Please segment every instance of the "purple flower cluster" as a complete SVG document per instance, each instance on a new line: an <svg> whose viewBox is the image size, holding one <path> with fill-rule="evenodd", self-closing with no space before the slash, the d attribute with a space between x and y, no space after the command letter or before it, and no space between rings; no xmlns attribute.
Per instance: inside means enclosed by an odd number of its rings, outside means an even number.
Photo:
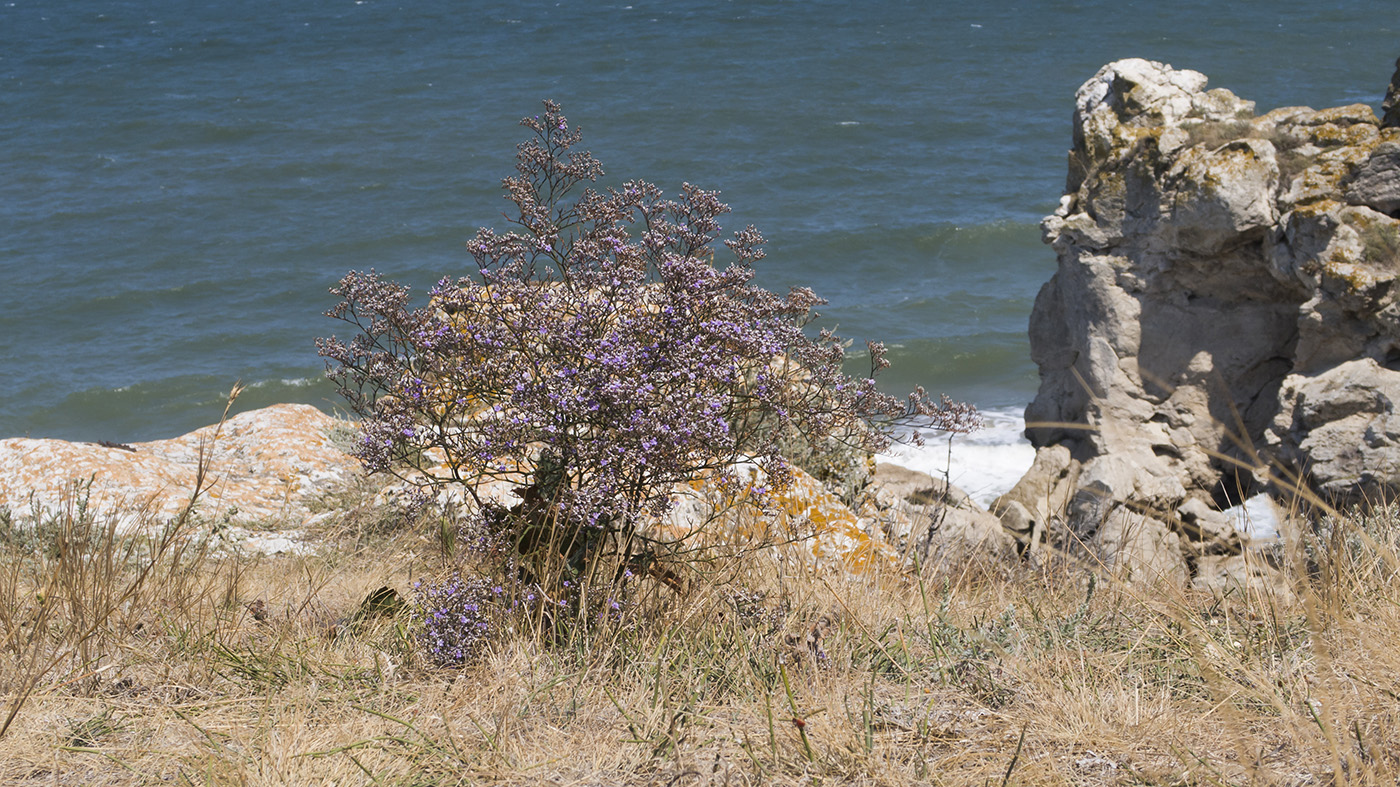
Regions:
<svg viewBox="0 0 1400 787"><path fill-rule="evenodd" d="M764 257L763 236L751 226L720 243L720 217L730 210L715 193L685 183L675 200L643 180L601 190L591 187L603 171L553 102L545 102L545 114L521 121L532 136L518 147L516 173L502 184L515 209L506 233L482 228L466 246L476 265L473 275L437 283L426 306L409 307L406 288L370 273L351 272L332 290L344 300L328 314L356 328L349 343L333 338L317 341L330 375L362 422L363 440L357 453L369 470L399 472L445 456L455 484L524 471L534 479L513 514L521 554L550 545L552 562L576 577L588 576L600 556L623 563L657 546L637 537L641 518L668 510L673 486L707 474L724 477L740 459L755 457L779 480L787 475L778 448L779 435L840 436L873 451L887 446L895 424L911 418L943 429L968 430L978 423L974 409L948 401L932 402L921 389L904 400L878 391L873 375L885 365L883 346L871 343L872 376L852 379L843 372L844 344L835 334L806 330L822 300L804 287L779 295L753 285L754 265ZM553 530L550 539L523 535L542 527ZM531 580L557 587L556 578L536 574Z"/></svg>
<svg viewBox="0 0 1400 787"><path fill-rule="evenodd" d="M420 626L417 633L421 648L433 662L445 666L456 666L472 661L481 656L488 645L498 633L503 612L504 589L485 578L464 579L459 576L439 583L415 582L414 614Z"/></svg>

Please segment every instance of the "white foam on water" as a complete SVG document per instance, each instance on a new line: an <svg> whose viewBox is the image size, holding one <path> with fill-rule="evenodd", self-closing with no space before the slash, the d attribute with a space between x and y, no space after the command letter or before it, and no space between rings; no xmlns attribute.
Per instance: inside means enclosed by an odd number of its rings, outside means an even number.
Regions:
<svg viewBox="0 0 1400 787"><path fill-rule="evenodd" d="M969 435L952 435L950 440L946 433L926 433L924 446L920 447L904 442L897 443L877 457L878 461L896 464L940 478L946 477L984 507L1012 488L1034 462L1035 450L1024 436L1024 421L1020 409L982 411L986 427ZM1224 511L1238 530L1257 540L1277 539L1281 533L1277 506L1267 494L1261 494Z"/></svg>
<svg viewBox="0 0 1400 787"><path fill-rule="evenodd" d="M1002 409L982 412L985 428L966 435L948 435L944 433L926 433L923 447L901 442L894 445L876 459L947 479L983 506L987 506L1000 495L1011 489L1030 467L1036 452L1023 434L1025 426L1021 409Z"/></svg>
<svg viewBox="0 0 1400 787"><path fill-rule="evenodd" d="M258 380L244 386L249 389L257 389L277 385L295 388L308 387L317 384L323 378L317 377L304 377L300 378L287 378Z"/></svg>

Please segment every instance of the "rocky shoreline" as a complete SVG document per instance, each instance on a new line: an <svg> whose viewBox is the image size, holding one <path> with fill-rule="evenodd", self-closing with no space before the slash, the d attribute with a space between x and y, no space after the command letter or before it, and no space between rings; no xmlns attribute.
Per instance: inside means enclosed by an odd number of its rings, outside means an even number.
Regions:
<svg viewBox="0 0 1400 787"><path fill-rule="evenodd" d="M337 512L325 510L322 501L349 488L362 474L358 461L345 452L355 437L354 426L307 405L281 404L233 416L220 426L212 425L170 440L120 445L20 438L0 440L0 508L22 519L70 510L78 505L122 527L157 524L177 515L190 501L202 458L207 456L209 483L196 508L199 516L216 527L221 540L246 551L277 553L301 550L306 529ZM875 559L895 563L917 546L922 558L951 563L976 550L1011 554L1012 540L995 518L962 493L925 474L882 463L862 481L862 489L850 505L809 474L796 469L793 487L776 496L773 507L779 520L815 524L808 546L812 558L858 566ZM695 505L683 505L664 525L682 528L694 526ZM506 505L514 504L507 483L485 492ZM391 485L378 493L378 505L389 506L400 485ZM927 523L936 519L941 526L933 537L926 536Z"/></svg>
<svg viewBox="0 0 1400 787"><path fill-rule="evenodd" d="M1262 577L1259 563L1245 560L1247 542L1221 511L1260 491L1283 496L1299 488L1344 506L1396 498L1400 483L1400 192L1400 88L1393 81L1383 122L1365 104L1324 110L1290 107L1255 116L1253 103L1222 89L1208 90L1205 75L1139 59L1107 65L1078 91L1066 194L1042 228L1059 261L1057 271L1038 296L1030 322L1032 356L1041 372L1041 390L1027 411L1028 433L1038 452L1031 470L987 511L929 476L887 464L877 468L870 485L849 506L805 474L789 508L827 523L826 554L909 553L926 531L934 534L920 549L948 561L978 550L1037 559L1063 553L1133 574L1207 586ZM317 501L354 481L360 468L342 449L351 428L308 405L276 405L233 418L182 437L127 446L18 438L0 441L0 505L15 515L72 505L77 488L93 510L170 516L190 499L202 449L209 446L214 483L202 502L207 516L231 524L258 521L297 531L311 522Z"/></svg>

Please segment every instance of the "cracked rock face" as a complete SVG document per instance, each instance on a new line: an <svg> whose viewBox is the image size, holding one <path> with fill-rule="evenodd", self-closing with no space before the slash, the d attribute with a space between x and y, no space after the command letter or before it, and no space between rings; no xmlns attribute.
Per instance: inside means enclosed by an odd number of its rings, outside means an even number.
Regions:
<svg viewBox="0 0 1400 787"><path fill-rule="evenodd" d="M1342 504L1400 491L1400 283L1400 158L1400 128L1383 128L1370 107L1358 105L1319 111L1294 106L1256 117L1253 104L1223 89L1207 90L1206 76L1135 58L1106 65L1078 91L1066 193L1057 212L1043 221L1044 240L1056 250L1059 268L1037 297L1030 325L1031 352L1042 376L1039 393L1027 411L1028 435L1040 453L1053 450L995 507L1006 526L1092 551L1111 565L1118 560L1164 576L1189 575L1203 556L1239 550L1217 512L1266 486L1260 463L1273 460Z"/></svg>

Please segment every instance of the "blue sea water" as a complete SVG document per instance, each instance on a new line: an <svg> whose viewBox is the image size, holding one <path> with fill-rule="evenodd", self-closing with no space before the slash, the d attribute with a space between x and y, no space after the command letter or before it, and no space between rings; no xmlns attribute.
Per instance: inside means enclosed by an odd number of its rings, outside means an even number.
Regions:
<svg viewBox="0 0 1400 787"><path fill-rule="evenodd" d="M920 384L998 412L1015 412L1035 394L1036 372L1028 358L1026 328L1033 297L1054 269L1054 254L1040 243L1037 221L1055 207L1063 186L1074 90L1106 62L1135 55L1193 69L1266 109L1287 105L1379 104L1400 48L1400 9L1390 0L1236 2L1103 0L836 2L832 0L631 0L627 3L338 0L218 3L168 0L0 0L0 435L131 441L173 436L216 420L234 381L251 384L240 410L290 400L337 407L312 343L338 326L320 314L335 302L327 291L346 270L372 268L417 286L466 270L465 242L479 225L502 226L500 179L511 173L518 119L557 99L607 169L606 183L644 177L673 192L685 181L720 190L735 210L729 225L756 224L771 241L759 281L775 290L806 284L830 300L821 322L856 340L881 339L893 347L889 390Z"/></svg>

